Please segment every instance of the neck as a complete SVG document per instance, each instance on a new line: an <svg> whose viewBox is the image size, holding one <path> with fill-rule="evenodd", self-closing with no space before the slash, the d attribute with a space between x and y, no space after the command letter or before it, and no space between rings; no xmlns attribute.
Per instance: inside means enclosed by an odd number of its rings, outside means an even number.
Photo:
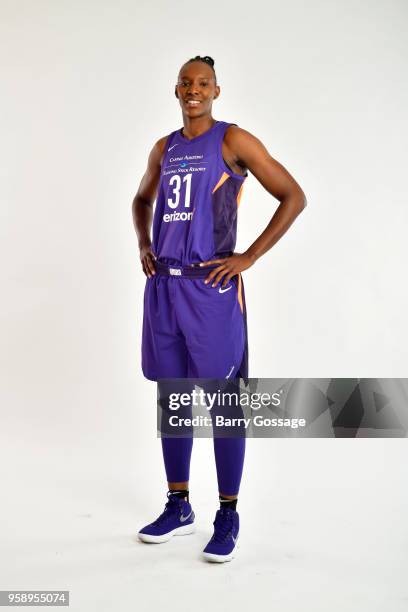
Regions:
<svg viewBox="0 0 408 612"><path fill-rule="evenodd" d="M182 131L183 136L189 139L195 138L211 128L217 121L210 116L198 117L190 117L183 114L183 121L184 127Z"/></svg>

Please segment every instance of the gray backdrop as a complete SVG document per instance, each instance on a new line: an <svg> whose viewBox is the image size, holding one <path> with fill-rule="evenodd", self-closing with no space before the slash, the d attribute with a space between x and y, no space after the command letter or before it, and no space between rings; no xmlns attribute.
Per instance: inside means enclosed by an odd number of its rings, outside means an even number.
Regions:
<svg viewBox="0 0 408 612"><path fill-rule="evenodd" d="M142 377L140 360L143 278L129 209L154 141L182 125L181 111L173 92L178 69L184 61L197 54L213 56L222 93L212 108L215 119L232 121L256 135L298 181L308 197L308 206L282 240L244 275L248 312L250 377L406 377L407 357L406 229L408 218L406 177L407 107L407 4L402 1L312 0L190 3L179 1L0 1L0 53L2 92L0 99L1 237L1 406L0 475L5 495L1 505L2 552L1 563L2 588L70 588L72 610L114 610L113 598L120 592L122 610L167 602L176 577L184 575L186 600L197 606L248 606L256 597L288 612L299 602L312 611L383 610L385 603L395 612L405 609L407 593L401 573L406 561L407 530L402 518L407 509L406 440L250 440L239 505L243 525L240 558L216 573L197 559L210 533L218 500L211 440L198 440L194 450L191 482L200 529L195 540L180 539L167 548L142 548L133 536L163 509L165 481L155 426L155 385ZM278 204L251 175L246 182L240 206L238 252L246 249L266 225ZM206 584L208 597L196 601L192 589Z"/></svg>

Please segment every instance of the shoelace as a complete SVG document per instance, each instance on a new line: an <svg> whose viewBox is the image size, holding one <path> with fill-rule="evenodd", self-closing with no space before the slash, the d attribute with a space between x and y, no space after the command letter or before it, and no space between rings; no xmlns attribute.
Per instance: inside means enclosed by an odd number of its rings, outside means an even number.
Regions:
<svg viewBox="0 0 408 612"><path fill-rule="evenodd" d="M232 514L225 510L222 510L217 512L215 520L213 523L214 527L214 533L212 537L212 541L221 543L225 541L229 536L232 532L233 527L234 523Z"/></svg>
<svg viewBox="0 0 408 612"><path fill-rule="evenodd" d="M159 526L165 522L170 519L171 516L175 513L176 509L180 509L180 500L175 497L168 496L168 500L166 504L165 503L165 508L163 512L152 524L156 526Z"/></svg>

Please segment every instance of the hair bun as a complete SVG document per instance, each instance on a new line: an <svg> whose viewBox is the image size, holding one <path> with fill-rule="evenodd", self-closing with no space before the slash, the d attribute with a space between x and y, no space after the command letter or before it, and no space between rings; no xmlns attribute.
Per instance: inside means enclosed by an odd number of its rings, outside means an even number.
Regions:
<svg viewBox="0 0 408 612"><path fill-rule="evenodd" d="M208 56L202 56L198 55L194 57L193 60L199 60L203 61L207 63L212 67L213 67L215 62L214 61L212 57Z"/></svg>
<svg viewBox="0 0 408 612"><path fill-rule="evenodd" d="M214 66L214 62L213 58L212 58L209 56L204 56L202 59L208 63L212 66Z"/></svg>

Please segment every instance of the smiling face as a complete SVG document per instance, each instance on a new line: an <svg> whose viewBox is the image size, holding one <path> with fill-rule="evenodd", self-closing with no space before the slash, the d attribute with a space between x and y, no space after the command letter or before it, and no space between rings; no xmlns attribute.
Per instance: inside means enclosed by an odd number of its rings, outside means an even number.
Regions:
<svg viewBox="0 0 408 612"><path fill-rule="evenodd" d="M178 98L183 114L191 118L200 116L211 115L212 102L220 94L220 87L216 85L214 72L210 66L204 62L200 61L194 61L184 65L180 70L177 83L175 89L175 93Z"/></svg>

